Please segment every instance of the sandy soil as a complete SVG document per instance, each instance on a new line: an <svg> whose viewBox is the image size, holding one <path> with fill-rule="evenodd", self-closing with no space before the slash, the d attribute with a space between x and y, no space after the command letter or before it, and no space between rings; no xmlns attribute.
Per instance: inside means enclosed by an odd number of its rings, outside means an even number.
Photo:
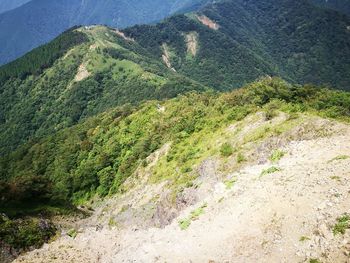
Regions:
<svg viewBox="0 0 350 263"><path fill-rule="evenodd" d="M162 45L163 53L162 58L164 63L165 63L168 68L174 71L176 71L172 66L170 60L170 54L168 48L166 44L164 44Z"/></svg>
<svg viewBox="0 0 350 263"><path fill-rule="evenodd" d="M86 68L86 63L83 63L79 66L78 71L74 79L74 81L78 82L83 80L89 77L91 74Z"/></svg>
<svg viewBox="0 0 350 263"><path fill-rule="evenodd" d="M196 56L198 48L198 42L197 38L196 33L193 32L186 35L187 51L189 53L193 56Z"/></svg>
<svg viewBox="0 0 350 263"><path fill-rule="evenodd" d="M199 16L198 15L196 16L199 21L204 25L214 30L218 30L220 27L217 23L213 21L209 18L208 17L203 15Z"/></svg>
<svg viewBox="0 0 350 263"><path fill-rule="evenodd" d="M117 35L121 37L125 40L134 42L136 41L132 38L127 37L123 32L118 30L119 29L115 29L114 31Z"/></svg>

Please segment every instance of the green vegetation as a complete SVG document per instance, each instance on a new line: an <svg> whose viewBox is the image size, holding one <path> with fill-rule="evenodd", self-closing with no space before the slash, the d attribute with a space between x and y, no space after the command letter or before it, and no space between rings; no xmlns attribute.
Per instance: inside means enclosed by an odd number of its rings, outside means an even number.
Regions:
<svg viewBox="0 0 350 263"><path fill-rule="evenodd" d="M343 215L337 219L337 223L334 225L333 230L333 234L336 235L340 234L344 235L346 230L350 228L350 216L347 214L345 214Z"/></svg>
<svg viewBox="0 0 350 263"><path fill-rule="evenodd" d="M196 167L206 158L220 154L222 140L228 132L228 127L235 123L239 125L245 122L244 117L258 111L272 101L279 100L279 111L313 114L335 118L345 121L349 121L350 114L348 110L350 98L349 93L313 87L309 85L303 86L289 84L277 78L265 78L238 90L222 94L210 92L199 93L191 92L166 101L149 101L137 106L127 105L110 109L103 113L87 118L80 123L47 136L24 144L14 151L0 158L0 212L16 215L21 209L23 214L35 214L44 204L53 207L69 207L73 204L84 203L96 195L101 197L129 190L122 184L139 167L144 167L146 157L167 143L172 143L169 152L161 157L151 171L150 182L159 182L167 179L167 186L172 189L175 201L177 193L187 187L193 186L193 182L198 176ZM281 124L277 127L271 126L266 136L278 135L294 126L300 119L293 119ZM244 148L240 148L236 160L241 159L239 153L244 154ZM270 168L266 173L275 172L278 168ZM185 220L182 225L186 226L189 222ZM26 207L26 211L19 208Z"/></svg>
<svg viewBox="0 0 350 263"><path fill-rule="evenodd" d="M181 229L181 230L185 230L190 226L192 221L197 220L200 216L200 215L204 214L205 211L204 210L207 206L206 202L205 204L204 204L196 209L192 211L189 217L181 220L179 221L179 225Z"/></svg>
<svg viewBox="0 0 350 263"><path fill-rule="evenodd" d="M5 81L11 78L17 78L24 79L30 75L38 75L42 73L45 69L51 67L55 61L66 53L70 48L88 41L88 39L85 34L82 33L75 30L75 27L62 34L54 40L47 44L41 47L35 49L24 56L20 59L10 63L4 66L0 67L0 84L4 84Z"/></svg>
<svg viewBox="0 0 350 263"><path fill-rule="evenodd" d="M329 163L334 161L345 160L350 158L350 156L346 155L341 155L337 156L332 159L328 161Z"/></svg>
<svg viewBox="0 0 350 263"><path fill-rule="evenodd" d="M318 88L310 85L302 86L289 84L279 79L266 78L235 91L219 95L211 92L201 93L190 93L164 102L152 101L136 107L128 105L115 108L90 118L79 124L63 130L39 140L35 140L23 145L16 150L0 159L0 179L1 207L5 212L22 204L33 209L41 204L64 205L72 203L76 204L84 202L96 194L103 197L123 190L123 183L138 167L143 165L146 157L166 143L172 142L171 148L167 155L162 157L152 171L150 182L169 181L176 191L189 186L198 175L194 168L203 160L220 152L221 147L217 142L230 124L242 120L242 116L258 111L261 107L276 99L280 100L280 110L288 112L292 111L307 112L340 119L347 121L350 115L348 108L350 97L349 93ZM269 132L276 135L283 131L283 125L293 126L294 119L281 126L281 131L272 126ZM277 171L278 167L272 167L263 174ZM330 108L334 110L332 115L329 115ZM239 116L237 121L231 116ZM160 104L165 111L159 110ZM232 150L229 146L227 152Z"/></svg>
<svg viewBox="0 0 350 263"><path fill-rule="evenodd" d="M78 234L77 230L73 228L71 229L67 232L67 235L74 239L75 239Z"/></svg>
<svg viewBox="0 0 350 263"><path fill-rule="evenodd" d="M228 157L232 155L234 151L234 150L231 144L229 143L224 143L220 148L220 150L221 156L226 157Z"/></svg>
<svg viewBox="0 0 350 263"><path fill-rule="evenodd" d="M235 178L231 178L233 179L226 180L224 183L226 187L226 189L230 190L236 182L238 180Z"/></svg>
<svg viewBox="0 0 350 263"><path fill-rule="evenodd" d="M350 36L346 29L349 23L345 16L317 8L309 1L298 2L290 0L284 1L261 0L261 1L230 0L220 1L199 11L200 15L205 15L220 25L220 30L212 30L198 22L194 14L174 16L156 25L144 25L131 27L124 30L127 35L133 38L150 52L160 58L162 54L161 45L165 42L175 55L171 65L179 72L205 85L221 90L227 90L239 87L262 76L279 76L295 83L309 83L330 85L345 89L349 88L350 76L349 58L350 48L346 43L350 43ZM185 35L195 31L198 37L199 49L195 57L188 57ZM323 39L319 42L315 41L318 37ZM274 114L274 110L267 112Z"/></svg>
<svg viewBox="0 0 350 263"><path fill-rule="evenodd" d="M309 263L321 263L321 261L317 259L311 259L310 258Z"/></svg>
<svg viewBox="0 0 350 263"><path fill-rule="evenodd" d="M15 249L22 249L26 250L32 247L39 247L49 240L55 233L56 231L55 227L47 220L31 218L16 219L12 220L4 216L0 215L0 231L1 241Z"/></svg>
<svg viewBox="0 0 350 263"><path fill-rule="evenodd" d="M330 177L332 180L341 181L341 177L337 176L332 176Z"/></svg>
<svg viewBox="0 0 350 263"><path fill-rule="evenodd" d="M7 75L14 72L13 67L17 69L27 77L17 77L13 76L0 87L0 155L9 152L30 139L35 140L54 133L58 131L84 121L90 117L120 105L132 104L136 105L141 103L145 100L169 98L178 94L194 90L205 91L205 87L179 74L168 70L164 64L136 43L124 40L119 37L110 29L103 27L95 27L89 30L82 29L67 32L51 43L6 66L0 68L0 74ZM45 61L45 67L34 67L38 72L30 72L24 65L32 65L30 57L36 58L38 56L50 59L50 63ZM87 76L79 81L74 81L81 65L85 65ZM89 39L82 43L73 40L77 38ZM28 76L26 72L33 74Z"/></svg>
<svg viewBox="0 0 350 263"><path fill-rule="evenodd" d="M168 152L160 157L156 164L150 168L149 183L165 182L175 202L178 193L189 187L195 187L195 181L201 172L197 168L211 156L228 163L236 159L235 168L246 161L247 149L260 143L263 139L282 134L303 121L299 116L315 115L350 122L350 94L309 84L298 85L293 83L319 83L340 88L348 87L350 82L350 70L348 58L350 53L350 36L345 29L349 21L342 16L315 8L307 0L297 4L291 0L279 2L269 0L253 1L221 1L201 10L200 14L208 16L220 25L220 30L213 30L200 23L194 14L174 16L156 25L136 26L122 31L136 41L118 36L114 29L100 26L71 29L50 43L34 50L20 59L0 68L0 213L6 213L10 218L1 218L0 233L5 243L16 248L38 246L49 239L56 230L49 224L43 231L38 215L65 212L69 214L75 205L84 204L90 200L128 191L128 187L123 183L139 169L145 169L148 165L146 158L164 145L170 145ZM256 112L264 112L266 124L250 130L235 142L228 129L233 123L238 129L254 122L246 116L258 118ZM205 212L204 204L178 223L182 229L186 229ZM189 55L185 35L191 33L199 43L196 55ZM333 233L343 233L348 226L348 216L338 219ZM171 66L177 71L170 70L162 60L165 45L170 53ZM271 153L270 160L275 163L284 156L284 152L277 150ZM261 172L262 176L280 171L279 167L273 166ZM286 77L287 82L279 78L266 77L249 84L245 84L266 75ZM277 124L281 112L286 112L290 118ZM224 182L229 190L237 179L233 178ZM226 91L243 86L243 88L221 94L214 91ZM73 229L67 233L74 238L78 233ZM349 156L339 156L330 161L345 159Z"/></svg>
<svg viewBox="0 0 350 263"><path fill-rule="evenodd" d="M183 219L179 221L179 225L181 229L181 230L185 230L189 227L191 223L191 219L189 218L185 218L187 219Z"/></svg>
<svg viewBox="0 0 350 263"><path fill-rule="evenodd" d="M244 154L240 152L237 154L237 158L236 159L238 164L239 164L246 161L246 159L244 155L242 155Z"/></svg>
<svg viewBox="0 0 350 263"><path fill-rule="evenodd" d="M301 242L307 241L310 240L310 237L306 236L301 236L299 240Z"/></svg>
<svg viewBox="0 0 350 263"><path fill-rule="evenodd" d="M278 162L286 153L284 151L278 150L274 150L271 154L269 158L270 161L274 163Z"/></svg>
<svg viewBox="0 0 350 263"><path fill-rule="evenodd" d="M261 172L260 176L264 176L270 174L280 171L282 170L278 167L274 166L273 166L271 167L270 167L266 169L265 169Z"/></svg>

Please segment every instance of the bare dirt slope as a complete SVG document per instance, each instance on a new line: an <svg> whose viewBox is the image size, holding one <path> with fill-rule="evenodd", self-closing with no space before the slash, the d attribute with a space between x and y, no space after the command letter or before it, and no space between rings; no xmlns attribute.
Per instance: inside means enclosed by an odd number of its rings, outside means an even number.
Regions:
<svg viewBox="0 0 350 263"><path fill-rule="evenodd" d="M217 159L213 158L205 160L200 167L199 187L195 191L196 198L187 197L187 203L183 209L169 209L166 214L169 218L173 217L169 224L161 224L162 227L156 227L159 218L154 213L149 217L147 206L155 196L161 197L167 191L163 184L155 185L147 184L148 169L138 175L139 185L125 195L107 201L97 209L93 217L77 223L78 236L74 239L64 234L56 241L17 259L16 262L184 262L350 262L350 231L335 235L333 231L339 217L350 212L350 161L347 157L350 153L350 128L346 125L317 118L307 118L304 122L283 135L263 141L252 148L252 155L257 158L234 172L226 173L220 170ZM278 145L284 156L273 163L264 155L267 144ZM151 165L155 163L160 155L166 154L169 144L153 155ZM244 133L248 130L233 126L228 129L232 134ZM267 122L261 120L256 126L263 126Z"/></svg>

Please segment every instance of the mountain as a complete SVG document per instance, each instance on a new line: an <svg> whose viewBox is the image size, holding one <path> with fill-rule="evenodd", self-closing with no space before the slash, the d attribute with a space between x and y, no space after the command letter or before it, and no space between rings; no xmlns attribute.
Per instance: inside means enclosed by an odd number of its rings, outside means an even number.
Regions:
<svg viewBox="0 0 350 263"><path fill-rule="evenodd" d="M312 0L312 2L321 7L326 8L334 9L335 10L345 14L349 16L350 14L350 1L348 0Z"/></svg>
<svg viewBox="0 0 350 263"><path fill-rule="evenodd" d="M1 116L0 133L4 136L1 140L1 153L12 148L31 137L40 137L70 126L88 117L107 110L112 107L129 103L135 104L145 100L172 97L189 90L205 90L204 86L194 81L168 69L162 62L132 40L125 39L120 31L100 26L89 27L69 30L52 42L29 53L22 58L0 68L1 90Z"/></svg>
<svg viewBox="0 0 350 263"><path fill-rule="evenodd" d="M7 11L14 9L21 6L22 5L30 1L31 0L1 0L0 3L0 14Z"/></svg>
<svg viewBox="0 0 350 263"><path fill-rule="evenodd" d="M277 212L284 213L279 222L292 222L299 226L289 232L281 229L279 238L297 244L297 248L287 242L286 248L293 248L288 257L298 262L301 257L326 258L333 262L344 261L346 254L321 253L324 246L319 244L312 247L312 251L320 251L316 256L308 254L308 249L298 240L305 235L315 235L312 229L320 224L319 203L330 202L327 193L337 190L339 207L325 206L322 211L332 213L328 218L335 226L337 217L344 214L349 201L346 179L349 171L348 158L349 143L350 93L330 90L308 85L302 86L289 84L279 79L266 78L237 90L223 94L205 93L190 93L165 101L150 101L135 107L117 107L92 117L77 125L24 145L9 155L0 159L1 211L11 217L0 216L1 251L13 251L38 247L57 231L52 224L56 219L63 229L62 236L44 248L24 256L24 262L41 262L48 258L55 262L66 262L71 258L105 262L109 259L153 262L152 257L176 262L180 259L196 259L200 262L207 262L209 258L229 258L237 250L221 249L229 240L236 241L246 237L245 233L227 235L227 230L222 224L233 225L238 215L263 221L254 225L257 230L251 233L259 242L243 239L244 243L256 247L262 258L279 257L281 245L270 242L265 246L276 247L276 251L265 254L260 241L271 236L260 230L266 227L265 219L271 223ZM207 233L216 239L221 248L213 249L211 242L202 254L202 246L197 245L186 253L182 245L178 248L179 237L187 246L195 244L193 230L204 229L195 234L197 242L203 242ZM326 238L330 248L342 251L329 228ZM71 204L81 205L82 212L92 217L79 221ZM236 249L252 262L252 253ZM266 214L250 209L252 205L261 206ZM305 211L300 209L305 204L309 221L304 219ZM99 199L109 195L114 197L103 202ZM271 205L268 200L276 200L276 207ZM235 211L224 217L223 211ZM214 216L203 220L207 212ZM23 214L33 216L18 219ZM159 246L169 249L151 249ZM70 223L73 217L78 221ZM135 253L135 247L141 252Z"/></svg>
<svg viewBox="0 0 350 263"><path fill-rule="evenodd" d="M154 22L177 12L191 10L198 7L203 3L208 1L200 0L188 0L184 1L176 0L147 0L142 1L132 0L109 0L105 1L87 0L33 0L27 4L11 11L0 15L0 46L2 47L0 51L0 64L6 63L20 56L34 48L51 40L70 27L77 25L102 24L120 28L136 24Z"/></svg>
<svg viewBox="0 0 350 263"><path fill-rule="evenodd" d="M233 89L267 75L281 77L293 83L310 83L333 86L342 89L349 89L350 77L350 35L347 26L350 22L348 18L336 12L316 8L307 2L286 0L277 2L273 0L250 1L236 0L209 5L198 12L175 16L155 25L136 26L126 29L122 32L115 29L99 26L73 28L50 43L31 52L22 58L0 68L1 95L0 102L0 146L1 152L7 152L31 138L40 137L70 126L113 107L127 103L137 104L144 100L169 98L186 91L211 89L221 91Z"/></svg>
<svg viewBox="0 0 350 263"><path fill-rule="evenodd" d="M70 28L50 42L33 50L22 57L0 68L0 262L8 262L22 253L41 246L48 240L57 239L41 249L18 258L19 262L44 262L48 258L54 262L76 261L81 262L137 261L204 262L242 259L242 262L308 261L343 262L347 256L348 225L349 197L348 192L350 120L350 50L349 17L336 11L317 7L304 0L228 0L214 3L184 14L178 14L152 25L137 25L122 30L100 25L77 26ZM56 0L57 11L68 18L77 16L80 7L73 11ZM5 14L30 6L32 2ZM212 247L213 239L218 247Z"/></svg>
<svg viewBox="0 0 350 263"><path fill-rule="evenodd" d="M248 81L252 81L253 76L263 74L278 75L290 81L298 83L309 83L327 84L349 90L350 76L350 33L349 29L350 19L333 11L316 8L307 1L291 1L287 0L279 1L270 0L254 1L237 0L224 2L208 6L200 11L193 17L178 17L169 19L160 24L137 26L128 28L124 31L128 36L133 38L149 51L158 56L162 53L163 46L159 44L160 40L167 44L168 49L172 51L174 59L172 64L177 71L205 84L218 89L230 89L241 85ZM182 38L183 32L193 35L192 39L198 40L198 53L189 60L186 50L185 41L177 41ZM214 29L199 27L195 20L211 25Z"/></svg>

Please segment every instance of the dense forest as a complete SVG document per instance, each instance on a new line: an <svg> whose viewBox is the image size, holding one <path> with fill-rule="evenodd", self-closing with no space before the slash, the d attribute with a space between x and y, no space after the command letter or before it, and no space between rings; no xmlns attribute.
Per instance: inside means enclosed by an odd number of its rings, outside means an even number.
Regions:
<svg viewBox="0 0 350 263"><path fill-rule="evenodd" d="M172 17L157 25L144 25L129 28L123 31L158 57L162 50L160 43L166 43L173 54L173 65L176 70L194 79L217 89L226 90L237 87L252 80L258 76L265 75L277 75L295 83L307 83L326 84L343 89L348 89L350 81L350 35L347 28L350 23L350 18L333 11L316 8L307 1L295 1L285 0L276 2L271 0L253 1L227 1L209 6L201 10L199 14L204 15L214 22L219 26L218 30L212 30L199 24L195 16L182 16ZM198 32L198 51L195 57L188 57L182 38L184 33Z"/></svg>
<svg viewBox="0 0 350 263"><path fill-rule="evenodd" d="M0 132L3 136L0 140L0 149L2 153L15 148L20 144L30 138L40 137L73 125L86 118L116 106L128 103L136 104L148 99L159 99L172 97L183 92L193 90L203 90L208 89L200 84L175 72L169 71L163 63L151 55L136 43L126 41L117 36L112 29L97 27L83 32L74 29L64 34L53 42L37 49L22 58L0 68L0 75L4 81L0 91ZM90 73L84 79L76 80L80 65L86 65ZM104 47L89 48L99 41L103 41Z"/></svg>
<svg viewBox="0 0 350 263"><path fill-rule="evenodd" d="M9 207L27 202L37 201L66 202L80 203L96 194L103 196L121 191L120 185L144 162L146 157L167 142L172 141L175 149L177 143L182 143L182 139L197 133L212 132L233 122L242 119L248 114L270 106L276 110L280 110L288 112L312 112L323 116L348 120L350 116L350 94L346 92L334 91L308 85L304 86L292 85L279 79L272 79L268 78L248 85L241 89L221 95L209 92L203 93L190 93L165 102L155 101L147 102L139 106L122 106L88 119L82 123L35 142L25 144L12 153L0 158L1 197L2 207ZM181 163L177 163L177 167L182 167ZM174 161L179 162L178 155ZM181 160L184 164L189 160ZM166 109L165 113L160 108Z"/></svg>

